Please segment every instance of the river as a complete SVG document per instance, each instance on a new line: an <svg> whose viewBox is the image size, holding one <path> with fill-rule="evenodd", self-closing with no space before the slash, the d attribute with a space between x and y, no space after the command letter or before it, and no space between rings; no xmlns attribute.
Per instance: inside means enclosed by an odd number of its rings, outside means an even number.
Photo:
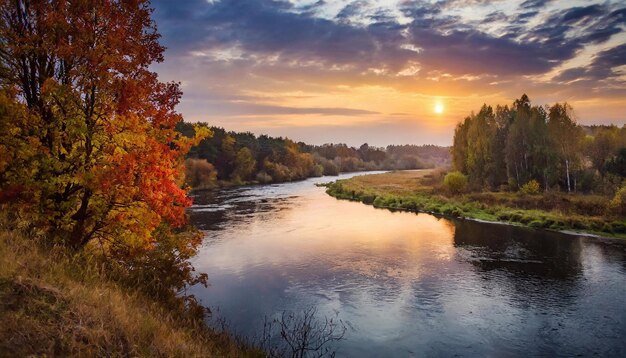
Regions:
<svg viewBox="0 0 626 358"><path fill-rule="evenodd" d="M207 234L203 246L193 262L197 270L209 274L210 287L192 287L191 292L227 322L233 332L252 338L262 329L264 317L275 317L284 311L299 312L315 306L320 317L338 317L348 328L343 339L333 344L339 357L503 356L626 356L626 242L618 240L602 240L510 226L440 218L430 215L376 209L361 203L338 200L325 194L324 189L313 184L338 179L326 177L291 183L242 187L197 193L190 211L192 222ZM340 179L359 174L343 174Z"/></svg>

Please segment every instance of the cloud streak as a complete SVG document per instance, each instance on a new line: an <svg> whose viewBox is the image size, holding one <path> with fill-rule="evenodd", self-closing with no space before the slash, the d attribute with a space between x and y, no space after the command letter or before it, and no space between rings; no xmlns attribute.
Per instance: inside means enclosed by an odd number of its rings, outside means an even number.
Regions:
<svg viewBox="0 0 626 358"><path fill-rule="evenodd" d="M219 1L191 0L180 2L158 0L153 3L158 26L168 50L166 54L167 63L158 69L161 74L190 84L185 91L195 98L205 97L217 108L212 112L224 116L275 115L284 116L309 115L365 116L378 113L407 112L407 108L391 108L384 110L365 99L348 104L331 103L332 94L350 88L375 87L405 93L407 103L414 92L431 98L461 91L474 95L510 98L521 95L516 91L535 90L541 97L545 93L559 94L564 99L585 97L579 85L584 84L595 98L622 96L626 86L620 67L624 65L625 51L626 6L620 1L579 2L527 0L521 3L510 0L440 0L436 2L401 0L377 1L363 0L336 2L292 0L237 0ZM260 101L231 102L218 99L222 95L240 96L263 91L275 97L299 91L319 101L268 103Z"/></svg>

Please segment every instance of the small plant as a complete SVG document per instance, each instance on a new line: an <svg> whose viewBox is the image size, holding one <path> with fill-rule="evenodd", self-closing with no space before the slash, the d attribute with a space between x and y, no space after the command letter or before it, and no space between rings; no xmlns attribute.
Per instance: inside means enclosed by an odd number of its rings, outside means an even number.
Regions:
<svg viewBox="0 0 626 358"><path fill-rule="evenodd" d="M537 181L533 179L528 182L521 187L520 190L521 193L529 195L534 195L539 194L541 189L540 185Z"/></svg>
<svg viewBox="0 0 626 358"><path fill-rule="evenodd" d="M262 337L259 345L269 357L315 358L328 357L334 357L336 353L333 349L333 344L343 339L347 329L344 323L338 317L332 318L325 317L322 321L317 318L317 308L309 307L300 314L284 311L281 316L272 320L265 318Z"/></svg>
<svg viewBox="0 0 626 358"><path fill-rule="evenodd" d="M468 181L466 176L460 172L454 171L447 174L444 178L444 187L451 193L455 194L459 194L465 192L467 188Z"/></svg>

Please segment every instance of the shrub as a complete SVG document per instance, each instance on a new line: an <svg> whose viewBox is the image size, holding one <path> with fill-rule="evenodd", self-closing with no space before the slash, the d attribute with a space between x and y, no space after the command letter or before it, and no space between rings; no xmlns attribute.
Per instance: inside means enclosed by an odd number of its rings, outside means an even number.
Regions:
<svg viewBox="0 0 626 358"><path fill-rule="evenodd" d="M404 203L403 202L403 207L410 210L416 210L417 208L417 206L415 202L413 201L409 201Z"/></svg>
<svg viewBox="0 0 626 358"><path fill-rule="evenodd" d="M626 233L626 223L617 221L615 221L611 223L611 231L617 233Z"/></svg>
<svg viewBox="0 0 626 358"><path fill-rule="evenodd" d="M378 197L377 196L373 202L373 205L376 207L381 207L385 206L385 199L383 197L379 196Z"/></svg>
<svg viewBox="0 0 626 358"><path fill-rule="evenodd" d="M611 201L609 207L611 212L608 214L621 215L626 215L626 182L617 192L614 197Z"/></svg>
<svg viewBox="0 0 626 358"><path fill-rule="evenodd" d="M273 162L267 159L263 162L264 168L267 173L271 176L274 181L279 182L283 182L291 180L291 173L290 169L286 166L280 163Z"/></svg>
<svg viewBox="0 0 626 358"><path fill-rule="evenodd" d="M310 176L315 177L320 177L324 175L324 168L322 165L318 164L314 166L313 166Z"/></svg>
<svg viewBox="0 0 626 358"><path fill-rule="evenodd" d="M447 174L444 178L444 187L450 192L454 194L459 194L465 192L467 188L468 181L466 176L460 172L454 171Z"/></svg>
<svg viewBox="0 0 626 358"><path fill-rule="evenodd" d="M362 202L366 204L373 204L376 199L376 196L374 195L364 195L362 198Z"/></svg>
<svg viewBox="0 0 626 358"><path fill-rule="evenodd" d="M193 188L200 189L214 187L217 183L217 172L212 164L204 159L194 159L190 158L185 161L185 182Z"/></svg>
<svg viewBox="0 0 626 358"><path fill-rule="evenodd" d="M339 175L339 166L337 166L334 162L328 161L324 163L323 164L323 169L324 175L333 176Z"/></svg>
<svg viewBox="0 0 626 358"><path fill-rule="evenodd" d="M546 224L548 223L541 220L533 220L529 223L528 224L529 226L534 228L538 228L549 227L550 225Z"/></svg>
<svg viewBox="0 0 626 358"><path fill-rule="evenodd" d="M272 182L272 177L264 171L260 171L256 176L256 181L260 182L258 183L263 183L263 184Z"/></svg>
<svg viewBox="0 0 626 358"><path fill-rule="evenodd" d="M497 215L497 219L501 221L507 221L511 219L511 214L507 212L503 212Z"/></svg>
<svg viewBox="0 0 626 358"><path fill-rule="evenodd" d="M540 185L537 181L533 179L528 182L521 187L520 190L523 194L532 195L539 194L541 189Z"/></svg>

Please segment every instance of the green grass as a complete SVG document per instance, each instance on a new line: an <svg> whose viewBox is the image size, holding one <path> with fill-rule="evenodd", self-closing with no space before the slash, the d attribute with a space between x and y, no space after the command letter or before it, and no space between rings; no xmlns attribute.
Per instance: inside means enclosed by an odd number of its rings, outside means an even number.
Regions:
<svg viewBox="0 0 626 358"><path fill-rule="evenodd" d="M626 238L626 218L617 216L612 213L607 204L610 198L594 195L577 195L561 193L551 193L536 195L528 195L506 192L490 192L447 195L440 185L443 175L443 171L433 170L405 171L360 176L338 181L327 185L327 193L339 199L358 201L380 208L425 212L452 217L459 217L489 221L495 221L536 228L562 231L567 230L594 234L607 237Z"/></svg>

